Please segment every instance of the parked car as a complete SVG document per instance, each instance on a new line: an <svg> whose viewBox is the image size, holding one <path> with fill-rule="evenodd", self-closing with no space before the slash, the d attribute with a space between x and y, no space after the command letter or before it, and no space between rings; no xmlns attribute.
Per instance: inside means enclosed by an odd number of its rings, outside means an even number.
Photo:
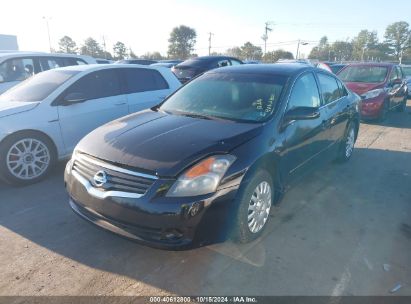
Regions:
<svg viewBox="0 0 411 304"><path fill-rule="evenodd" d="M347 66L347 64L340 64L337 63L333 64L329 64L329 66L331 70L334 74L339 74L337 73L343 69L343 68Z"/></svg>
<svg viewBox="0 0 411 304"><path fill-rule="evenodd" d="M187 60L173 67L172 70L173 72L182 83L186 82L206 71L220 67L240 65L244 63L240 60L235 58L224 56L204 56L202 57L198 57Z"/></svg>
<svg viewBox="0 0 411 304"><path fill-rule="evenodd" d="M234 222L232 233L238 241L247 242L259 237L266 226L272 206L289 185L307 172L331 160L347 161L351 157L359 128L358 95L349 91L335 75L313 67L299 64L277 64L273 65L246 65L222 68L207 72L181 88L156 107L127 116L98 128L81 140L65 170L65 182L70 198L70 204L73 210L88 221L123 236L158 247L172 248L191 244L199 225L205 225L206 231L215 226L217 214L226 216L224 223ZM206 215L214 211L211 222L207 223Z"/></svg>
<svg viewBox="0 0 411 304"><path fill-rule="evenodd" d="M184 61L181 60L161 60L158 62L150 65L156 66L160 66L164 67L171 68L180 63Z"/></svg>
<svg viewBox="0 0 411 304"><path fill-rule="evenodd" d="M361 96L362 100L360 110L362 119L377 119L381 121L385 120L388 112L394 108L401 112L405 110L406 106L408 91L404 75L400 66L392 63L360 63L356 64L350 64L338 73L339 78L343 81L349 89Z"/></svg>
<svg viewBox="0 0 411 304"><path fill-rule="evenodd" d="M37 74L9 90L0 96L0 177L7 182L15 184L26 184L36 182L45 176L56 161L69 157L74 147L83 136L97 127L116 118L156 105L181 85L169 69L162 68L144 67L128 65L99 65L95 64L54 69Z"/></svg>
<svg viewBox="0 0 411 304"><path fill-rule="evenodd" d="M111 64L115 62L112 60L101 58L96 58L96 63L101 64Z"/></svg>
<svg viewBox="0 0 411 304"><path fill-rule="evenodd" d="M96 60L92 57L80 55L55 53L51 54L38 52L13 52L11 53L0 53L0 94L24 80L37 73L51 69L67 66L89 64L95 64Z"/></svg>
<svg viewBox="0 0 411 304"><path fill-rule="evenodd" d="M411 65L401 65L401 67L406 78L408 91L408 98L411 98Z"/></svg>
<svg viewBox="0 0 411 304"><path fill-rule="evenodd" d="M114 63L119 64L133 64L146 65L150 65L156 63L158 63L159 62L155 60L143 59L123 59L125 60L120 60Z"/></svg>

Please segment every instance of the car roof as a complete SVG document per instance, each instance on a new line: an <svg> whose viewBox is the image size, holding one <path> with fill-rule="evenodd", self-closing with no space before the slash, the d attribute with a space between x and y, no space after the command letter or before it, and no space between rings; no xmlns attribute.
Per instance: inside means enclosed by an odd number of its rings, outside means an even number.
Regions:
<svg viewBox="0 0 411 304"><path fill-rule="evenodd" d="M26 56L33 57L31 56L38 57L48 56L57 57L65 57L86 58L92 58L91 56L85 55L72 54L64 53L54 53L38 52L18 51L12 51L8 52L0 52L0 59L7 59L11 58L28 57Z"/></svg>
<svg viewBox="0 0 411 304"><path fill-rule="evenodd" d="M206 61L221 60L227 59L231 59L240 60L238 59L233 57L227 56L203 56L199 57L194 57L187 60L191 60ZM184 61L183 62L184 64Z"/></svg>
<svg viewBox="0 0 411 304"><path fill-rule="evenodd" d="M133 65L127 64L86 64L82 65L77 65L58 68L52 70L59 70L76 71L80 72L89 71L94 71L107 69L126 68L135 68L154 69L158 70L162 68L160 67L154 67L146 65L141 65L135 64Z"/></svg>
<svg viewBox="0 0 411 304"><path fill-rule="evenodd" d="M366 62L364 63L349 63L348 66L368 66L385 67L390 67L398 65L399 64L384 62Z"/></svg>
<svg viewBox="0 0 411 304"><path fill-rule="evenodd" d="M232 66L219 68L206 73L232 73L261 74L280 75L293 76L301 73L305 71L316 71L327 72L324 70L319 69L307 64L295 63L277 63L273 64L269 64L247 65L248 64L242 65Z"/></svg>

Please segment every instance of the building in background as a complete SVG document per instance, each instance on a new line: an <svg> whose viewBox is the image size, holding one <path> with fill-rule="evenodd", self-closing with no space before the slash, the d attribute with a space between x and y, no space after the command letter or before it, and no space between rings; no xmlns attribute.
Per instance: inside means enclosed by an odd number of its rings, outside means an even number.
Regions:
<svg viewBox="0 0 411 304"><path fill-rule="evenodd" d="M17 36L11 35L6 35L0 34L0 51L4 50L8 50L17 51L18 49Z"/></svg>

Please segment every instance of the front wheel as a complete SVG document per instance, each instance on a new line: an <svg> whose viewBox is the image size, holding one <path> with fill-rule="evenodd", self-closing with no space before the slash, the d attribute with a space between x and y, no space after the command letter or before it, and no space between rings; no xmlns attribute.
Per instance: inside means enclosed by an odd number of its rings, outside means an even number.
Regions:
<svg viewBox="0 0 411 304"><path fill-rule="evenodd" d="M406 110L407 104L407 95L406 95L400 105L398 105L397 110L399 112L404 112Z"/></svg>
<svg viewBox="0 0 411 304"><path fill-rule="evenodd" d="M273 185L271 175L265 171L257 171L256 173L246 187L241 192L238 203L239 203L235 217L234 228L234 239L242 243L247 243L259 237L267 225L273 200Z"/></svg>
<svg viewBox="0 0 411 304"><path fill-rule="evenodd" d="M389 103L388 101L384 101L384 102L380 111L380 112L379 116L377 120L380 122L384 122L386 119L390 108Z"/></svg>
<svg viewBox="0 0 411 304"><path fill-rule="evenodd" d="M0 175L5 182L16 185L25 185L37 182L47 175L56 158L52 143L50 141L46 136L33 132L27 132L25 133L18 134L5 139L0 146Z"/></svg>
<svg viewBox="0 0 411 304"><path fill-rule="evenodd" d="M348 127L345 134L343 139L339 148L337 160L340 162L344 162L348 161L351 157L354 149L356 134L355 128L353 123L351 122Z"/></svg>

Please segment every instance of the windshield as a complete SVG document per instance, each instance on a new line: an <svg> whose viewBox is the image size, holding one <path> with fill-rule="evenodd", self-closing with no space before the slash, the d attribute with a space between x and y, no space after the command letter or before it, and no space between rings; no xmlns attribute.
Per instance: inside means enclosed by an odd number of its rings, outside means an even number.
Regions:
<svg viewBox="0 0 411 304"><path fill-rule="evenodd" d="M9 90L0 96L0 101L16 101L25 102L40 101L44 99L48 96L62 84L75 75L79 73L79 71L67 70L50 70L38 74L30 78Z"/></svg>
<svg viewBox="0 0 411 304"><path fill-rule="evenodd" d="M376 66L349 66L344 69L338 74L339 78L345 82L353 82L374 83L379 83L383 82L386 78L388 71L388 67Z"/></svg>
<svg viewBox="0 0 411 304"><path fill-rule="evenodd" d="M226 119L239 121L258 122L266 120L274 111L278 102L287 79L285 76L260 75L248 74L235 74L211 73L202 76L184 87L168 99L160 108L161 110L177 114L195 115L207 117L216 117Z"/></svg>
<svg viewBox="0 0 411 304"><path fill-rule="evenodd" d="M403 72L406 77L411 77L411 66L407 67L402 67Z"/></svg>

